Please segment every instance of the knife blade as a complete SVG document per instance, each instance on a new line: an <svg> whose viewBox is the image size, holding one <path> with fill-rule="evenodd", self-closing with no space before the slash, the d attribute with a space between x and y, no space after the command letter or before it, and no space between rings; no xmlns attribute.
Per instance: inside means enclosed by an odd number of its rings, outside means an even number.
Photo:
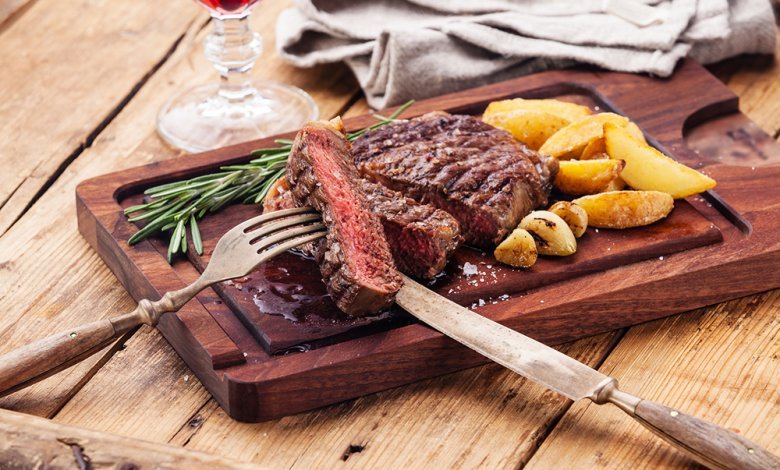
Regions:
<svg viewBox="0 0 780 470"><path fill-rule="evenodd" d="M755 443L728 430L652 401L643 399L619 390L617 380L533 339L467 309L419 284L404 275L404 285L396 297L396 303L414 316L435 329L492 360L535 382L574 400L587 398L600 405L608 402L617 406L644 426L684 452L698 462L711 468L780 469L780 459Z"/></svg>
<svg viewBox="0 0 780 470"><path fill-rule="evenodd" d="M546 345L497 323L444 297L439 295L405 276L404 286L395 298L397 304L428 325L494 361L525 377L561 394L573 400L596 397L597 392L614 379Z"/></svg>

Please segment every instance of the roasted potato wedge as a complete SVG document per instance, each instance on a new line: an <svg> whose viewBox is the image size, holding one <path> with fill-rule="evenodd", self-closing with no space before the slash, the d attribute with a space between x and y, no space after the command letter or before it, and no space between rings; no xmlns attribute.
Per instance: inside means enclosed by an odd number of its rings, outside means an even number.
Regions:
<svg viewBox="0 0 780 470"><path fill-rule="evenodd" d="M580 160L600 159L609 158L606 152L605 140L603 138L599 138L592 141L583 149L582 153L579 158Z"/></svg>
<svg viewBox="0 0 780 470"><path fill-rule="evenodd" d="M599 113L571 123L553 135L540 148L538 152L561 159L568 159L579 158L588 145L604 136L604 125L608 123L625 128L638 139L644 140L644 136L639 128L625 117L612 113Z"/></svg>
<svg viewBox="0 0 780 470"><path fill-rule="evenodd" d="M662 191L672 195L675 199L687 197L704 191L713 188L716 184L715 180L695 170L673 160L656 149L637 139L626 129L609 124L605 124L605 140L608 154L611 158L624 160L626 164L621 176L629 186L636 189Z"/></svg>
<svg viewBox="0 0 780 470"><path fill-rule="evenodd" d="M538 111L554 115L562 118L570 122L575 122L592 114L592 112L588 107L564 101L552 99L526 99L518 98L506 100L490 102L483 115L483 120L491 115L509 111L521 110Z"/></svg>
<svg viewBox="0 0 780 470"><path fill-rule="evenodd" d="M617 177L610 182L601 192L618 191L622 190L626 187L626 183L621 177Z"/></svg>
<svg viewBox="0 0 780 470"><path fill-rule="evenodd" d="M569 124L568 120L552 114L541 111L520 109L516 110L487 115L483 117L483 121L495 127L508 131L513 137L533 150L538 150L550 136Z"/></svg>
<svg viewBox="0 0 780 470"><path fill-rule="evenodd" d="M571 202L585 209L588 215L588 222L591 227L601 228L622 229L648 225L664 218L670 213L674 205L674 200L668 193L657 191L613 191L580 197Z"/></svg>
<svg viewBox="0 0 780 470"><path fill-rule="evenodd" d="M494 256L497 261L513 267L517 267L528 268L534 265L537 260L538 254L535 240L529 232L520 228L516 228L510 235L497 246L494 252Z"/></svg>
<svg viewBox="0 0 780 470"><path fill-rule="evenodd" d="M598 159L596 160L565 160L559 162L559 169L554 181L554 186L563 193L574 195L594 194L605 191L612 181L618 178L625 164L621 160L607 159Z"/></svg>
<svg viewBox="0 0 780 470"><path fill-rule="evenodd" d="M549 211L561 217L567 224L576 238L580 238L586 231L588 224L588 214L583 208L573 203L566 201L558 201L549 208Z"/></svg>
<svg viewBox="0 0 780 470"><path fill-rule="evenodd" d="M538 253L543 255L562 256L567 256L576 252L577 246L576 239L568 224L560 216L548 211L533 211L522 219L518 227L529 232L535 240Z"/></svg>

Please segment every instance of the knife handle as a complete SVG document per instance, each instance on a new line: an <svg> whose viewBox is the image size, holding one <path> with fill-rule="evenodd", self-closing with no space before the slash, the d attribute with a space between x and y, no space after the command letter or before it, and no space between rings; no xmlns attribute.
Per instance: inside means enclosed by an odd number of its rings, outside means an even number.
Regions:
<svg viewBox="0 0 780 470"><path fill-rule="evenodd" d="M698 462L710 468L721 469L780 469L780 459L752 441L716 425L650 400L640 399L624 392L614 389L612 395L606 399L615 404L654 433L686 453Z"/></svg>

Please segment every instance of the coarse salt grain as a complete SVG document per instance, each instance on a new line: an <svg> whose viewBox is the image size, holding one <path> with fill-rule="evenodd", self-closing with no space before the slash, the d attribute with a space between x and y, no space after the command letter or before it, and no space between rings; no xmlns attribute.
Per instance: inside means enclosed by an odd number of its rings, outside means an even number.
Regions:
<svg viewBox="0 0 780 470"><path fill-rule="evenodd" d="M463 264L462 270L464 275L469 276L475 275L479 273L478 267L471 263L467 262Z"/></svg>

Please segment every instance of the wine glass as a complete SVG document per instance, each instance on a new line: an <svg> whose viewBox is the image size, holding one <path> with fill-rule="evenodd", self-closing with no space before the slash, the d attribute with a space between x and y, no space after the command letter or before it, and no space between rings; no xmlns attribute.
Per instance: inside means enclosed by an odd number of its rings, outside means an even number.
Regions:
<svg viewBox="0 0 780 470"><path fill-rule="evenodd" d="M205 38L205 54L219 72L222 80L218 83L200 85L185 91L169 100L160 110L157 119L157 131L171 145L189 152L199 152L299 128L306 122L319 118L319 110L312 98L301 89L274 81L251 79L250 72L262 49L262 39L258 33L251 31L248 20L251 9L259 0L195 0L208 9L212 16L213 32Z"/></svg>

